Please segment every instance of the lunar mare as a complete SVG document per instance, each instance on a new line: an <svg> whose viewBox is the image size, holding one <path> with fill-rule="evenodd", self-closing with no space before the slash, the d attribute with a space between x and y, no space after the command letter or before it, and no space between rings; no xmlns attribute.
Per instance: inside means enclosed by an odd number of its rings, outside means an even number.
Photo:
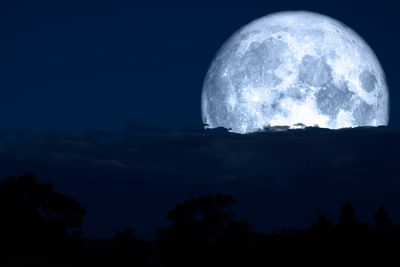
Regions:
<svg viewBox="0 0 400 267"><path fill-rule="evenodd" d="M389 116L389 96L384 73L378 60L366 42L352 30L340 22L323 15L302 11L277 13L255 20L238 31L223 45L212 62L204 81L202 96L202 113L203 121L209 128L224 127L238 133L252 132L268 127L282 125L293 126L299 123L306 125L335 129L347 127L387 125Z"/></svg>

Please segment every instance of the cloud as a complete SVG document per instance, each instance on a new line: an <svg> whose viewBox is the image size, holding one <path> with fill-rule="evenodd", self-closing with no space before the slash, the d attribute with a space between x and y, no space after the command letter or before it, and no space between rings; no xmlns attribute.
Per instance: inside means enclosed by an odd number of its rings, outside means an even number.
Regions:
<svg viewBox="0 0 400 267"><path fill-rule="evenodd" d="M27 172L37 173L40 178L53 182L55 187L82 200L89 207L88 228L93 230L101 222L113 231L123 221L130 222L140 232L153 233L168 209L191 195L205 193L209 191L231 193L244 203L255 201L265 209L270 209L269 215L260 215L259 211L247 210L238 204L238 210L251 221L252 215L263 227L272 228L284 220L299 223L307 218L303 225L309 225L311 218L304 216L296 217L296 212L311 206L313 210L324 205L338 207L345 198L354 198L359 201L391 201L395 203L398 199L395 189L400 187L398 166L400 146L400 130L384 127L373 128L363 128L334 130L311 128L279 132L270 131L244 135L230 133L222 129L181 132L145 133L131 129L119 132L93 131L80 133L48 132L24 135L4 132L0 148L1 176L16 175ZM134 213L142 216L124 217L128 208ZM294 215L286 218L276 206ZM103 219L104 212L112 214Z"/></svg>
<svg viewBox="0 0 400 267"><path fill-rule="evenodd" d="M96 131L81 133L65 133L53 132L37 133L22 140L3 143L0 153L3 157L18 159L21 165L30 165L33 161L38 166L55 165L68 166L69 171L84 166L94 172L106 169L127 174L140 171L145 178L157 171L158 179L163 179L164 174L169 177L172 173L176 175L175 179L192 180L197 177L201 177L202 182L216 182L223 177L235 177L235 180L245 183L266 183L268 187L275 186L292 186L310 179L342 179L346 177L367 177L378 173L383 178L393 178L397 172L397 152L400 147L398 140L399 134L397 130L386 128L372 128L336 130L312 129L279 132L271 131L245 135L233 134L220 129L185 133L185 132L150 135L139 134L135 131L111 132ZM140 177L133 177L130 179L140 179ZM273 182L279 180L278 184Z"/></svg>

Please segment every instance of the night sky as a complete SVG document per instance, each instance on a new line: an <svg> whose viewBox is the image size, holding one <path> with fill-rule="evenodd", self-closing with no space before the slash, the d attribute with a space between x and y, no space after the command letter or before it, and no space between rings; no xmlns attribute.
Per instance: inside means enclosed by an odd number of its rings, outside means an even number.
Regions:
<svg viewBox="0 0 400 267"><path fill-rule="evenodd" d="M399 18L397 6L381 1L264 1L201 1L197 2L143 1L11 1L3 2L0 7L1 30L0 43L1 58L0 67L0 128L52 129L61 130L115 129L143 121L170 127L201 124L200 99L203 79L213 57L222 44L232 33L252 20L270 13L285 10L307 10L325 14L341 21L353 29L363 37L376 53L386 74L390 92L391 108L390 125L396 126L400 124L400 110L395 103L400 97L395 88L399 87L397 75L400 41L398 33Z"/></svg>
<svg viewBox="0 0 400 267"><path fill-rule="evenodd" d="M400 24L399 10L394 1L199 1L155 1L71 1L10 1L0 3L0 177L33 172L42 180L52 182L56 189L79 199L89 210L84 226L85 235L91 237L111 236L117 228L134 227L139 235L147 239L152 239L157 228L164 223L166 212L192 195L214 192L232 193L238 200L238 214L247 218L258 230L269 231L283 226L300 227L309 224L320 209L335 217L341 204L347 199L351 199L363 220L380 202L385 202L395 221L400 223L400 211L394 212L399 200L398 155L400 140L400 107L396 103L400 101L398 69L400 40L398 28ZM390 97L390 116L389 127L333 131L313 129L283 133L254 134L242 136L221 131L204 131L202 127L200 101L203 79L214 56L222 44L232 33L252 20L267 14L286 10L306 10L325 14L342 22L356 31L372 47L386 74Z"/></svg>

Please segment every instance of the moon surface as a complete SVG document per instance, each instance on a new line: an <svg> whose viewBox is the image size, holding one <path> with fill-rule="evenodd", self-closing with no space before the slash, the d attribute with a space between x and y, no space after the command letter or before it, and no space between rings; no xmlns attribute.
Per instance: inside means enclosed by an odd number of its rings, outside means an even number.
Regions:
<svg viewBox="0 0 400 267"><path fill-rule="evenodd" d="M272 14L256 20L245 26L232 35L221 48L212 62L204 81L201 104L203 121L209 128L224 127L238 133L247 133L274 126L287 126L294 127L299 123L308 126L316 126L334 129L347 127L387 125L389 117L389 95L384 73L378 60L372 50L358 34L340 22L324 15L303 11L292 11Z"/></svg>

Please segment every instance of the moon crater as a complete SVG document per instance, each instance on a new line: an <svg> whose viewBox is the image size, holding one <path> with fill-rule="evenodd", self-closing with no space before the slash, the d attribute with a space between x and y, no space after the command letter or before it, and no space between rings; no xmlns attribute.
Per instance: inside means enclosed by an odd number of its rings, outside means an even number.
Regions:
<svg viewBox="0 0 400 267"><path fill-rule="evenodd" d="M299 123L309 126L317 126L335 129L345 127L386 125L389 118L388 91L383 70L373 52L363 39L348 27L329 17L314 13L302 11L298 12L285 12L269 15L254 21L236 32L222 47L213 61L205 78L202 95L202 112L203 120L210 128L223 127L230 129L234 132L245 133L256 131L265 127L283 125L293 126Z"/></svg>

